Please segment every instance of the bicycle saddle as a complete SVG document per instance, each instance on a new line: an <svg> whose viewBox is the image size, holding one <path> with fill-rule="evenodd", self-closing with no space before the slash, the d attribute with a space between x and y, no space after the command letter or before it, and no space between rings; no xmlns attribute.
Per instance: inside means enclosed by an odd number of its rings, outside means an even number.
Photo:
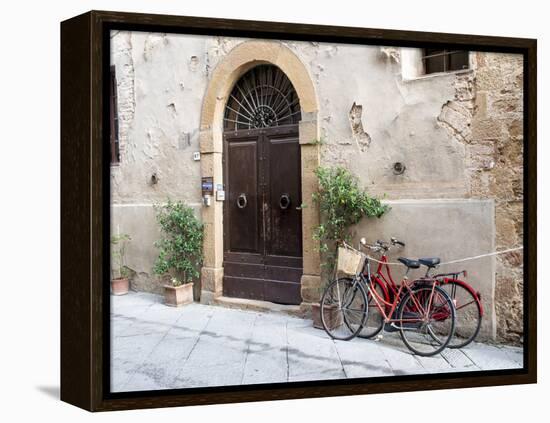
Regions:
<svg viewBox="0 0 550 423"><path fill-rule="evenodd" d="M420 265L419 261L402 257L399 257L398 260L400 262L409 268L417 269L421 266Z"/></svg>
<svg viewBox="0 0 550 423"><path fill-rule="evenodd" d="M440 262L440 258L436 257L431 257L427 258L419 258L418 261L422 264L426 266L431 268L437 266Z"/></svg>

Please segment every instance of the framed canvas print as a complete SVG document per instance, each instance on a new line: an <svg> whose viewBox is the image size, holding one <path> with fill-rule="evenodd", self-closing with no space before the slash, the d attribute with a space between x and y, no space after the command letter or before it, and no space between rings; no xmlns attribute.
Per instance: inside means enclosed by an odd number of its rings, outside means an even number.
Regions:
<svg viewBox="0 0 550 423"><path fill-rule="evenodd" d="M61 191L62 195L61 368L61 399L91 411L530 383L536 382L536 40L526 39L93 11L61 23Z"/></svg>

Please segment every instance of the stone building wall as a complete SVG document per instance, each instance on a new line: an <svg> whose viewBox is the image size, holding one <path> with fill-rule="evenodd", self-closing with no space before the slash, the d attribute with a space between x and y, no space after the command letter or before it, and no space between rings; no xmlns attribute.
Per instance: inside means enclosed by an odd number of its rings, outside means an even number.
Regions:
<svg viewBox="0 0 550 423"><path fill-rule="evenodd" d="M471 180L471 195L474 197L495 198L496 249L500 250L523 245L523 239L523 61L521 55L508 55L489 53L476 53L477 64L475 84L476 96L475 107L472 122L472 140L469 155L480 159L472 159L472 166L479 166L473 172ZM520 342L523 338L523 255L521 251L497 257L495 301L497 314L498 337L502 340Z"/></svg>
<svg viewBox="0 0 550 423"><path fill-rule="evenodd" d="M455 76L455 98L444 105L438 118L439 124L466 147L465 164L468 186L467 196L473 198L493 198L495 202L495 250L504 250L522 245L523 229L523 61L521 55L472 52L472 73ZM520 251L496 257L495 301L498 339L505 341L521 342L523 337L523 256Z"/></svg>

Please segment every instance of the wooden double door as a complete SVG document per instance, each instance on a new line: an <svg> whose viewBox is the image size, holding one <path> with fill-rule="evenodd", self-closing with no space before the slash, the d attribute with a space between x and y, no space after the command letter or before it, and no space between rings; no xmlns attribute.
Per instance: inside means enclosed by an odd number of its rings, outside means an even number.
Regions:
<svg viewBox="0 0 550 423"><path fill-rule="evenodd" d="M223 293L226 296L262 300L285 304L297 304L301 303L300 284L303 269L302 260L301 163L297 124L283 126L226 132L224 136L224 175L226 194L224 206L224 270Z"/></svg>

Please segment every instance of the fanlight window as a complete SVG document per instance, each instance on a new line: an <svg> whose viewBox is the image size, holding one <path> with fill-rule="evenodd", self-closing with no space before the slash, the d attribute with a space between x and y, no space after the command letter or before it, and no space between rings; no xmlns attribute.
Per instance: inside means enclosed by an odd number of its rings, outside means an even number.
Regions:
<svg viewBox="0 0 550 423"><path fill-rule="evenodd" d="M299 99L290 80L278 67L271 65L259 65L247 72L235 85L230 95L225 109L224 122L224 130L252 129L271 127L299 123L301 116Z"/></svg>

